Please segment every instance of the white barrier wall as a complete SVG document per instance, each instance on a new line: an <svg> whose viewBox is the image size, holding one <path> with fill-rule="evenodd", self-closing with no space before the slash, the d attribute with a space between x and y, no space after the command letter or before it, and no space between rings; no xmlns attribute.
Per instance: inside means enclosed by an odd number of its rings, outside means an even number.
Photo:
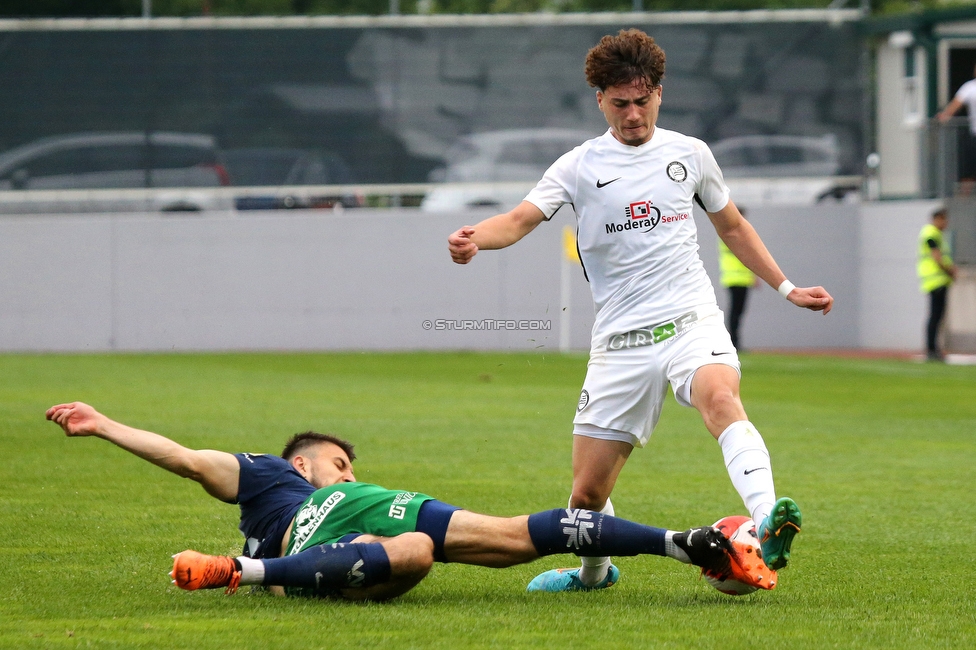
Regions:
<svg viewBox="0 0 976 650"><path fill-rule="evenodd" d="M918 238L921 228L929 222L931 213L940 203L936 201L892 202L865 203L860 210L859 235L861 239L861 260L858 279L862 294L859 316L860 345L866 348L924 350L924 328L928 313L928 297L920 292L916 271Z"/></svg>
<svg viewBox="0 0 976 650"><path fill-rule="evenodd" d="M483 219L488 213L457 215L424 214L413 210L365 210L169 216L160 215L0 217L0 349L78 351L121 350L506 349L558 350L561 307L562 228L575 222L567 208L515 246L503 251L483 251L466 267L451 263L445 237L459 226ZM928 202L756 209L749 217L795 284L823 284L837 299L835 310L827 317L794 308L767 286L752 293L742 332L745 348L873 348L920 349L925 305L914 280L914 240L930 209ZM571 348L587 350L593 315L588 288L577 265L571 271ZM716 235L703 214L697 213L703 259L717 287ZM720 304L725 304L725 292L718 288Z"/></svg>
<svg viewBox="0 0 976 650"><path fill-rule="evenodd" d="M820 206L763 206L747 209L748 217L788 278L798 286L823 285L835 299L835 307L827 317L796 308L765 284L750 292L740 332L740 346L746 349L763 348L851 348L859 346L858 313L861 294L857 276L861 238L857 228L858 205L824 205ZM696 212L702 257L716 290L720 306L728 305L727 290L720 287L717 254L717 236L703 213Z"/></svg>
<svg viewBox="0 0 976 650"><path fill-rule="evenodd" d="M411 211L355 211L338 214L327 212L282 212L201 216L163 216L155 215L0 218L0 254L5 268L0 281L0 349L11 350L429 349L527 349L559 347L561 224L551 224L513 250L481 255L465 268L451 263L445 239L463 220ZM570 345L586 349L593 315L586 285L577 266L572 275L574 316ZM482 323L486 319L516 323ZM472 222L487 215L471 215Z"/></svg>

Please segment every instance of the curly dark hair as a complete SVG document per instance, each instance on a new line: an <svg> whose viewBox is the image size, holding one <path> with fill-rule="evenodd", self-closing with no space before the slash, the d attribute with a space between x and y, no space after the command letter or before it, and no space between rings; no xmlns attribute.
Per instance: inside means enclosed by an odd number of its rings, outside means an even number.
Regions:
<svg viewBox="0 0 976 650"><path fill-rule="evenodd" d="M312 431L307 431L302 433L298 433L288 440L280 456L289 461L295 456L313 446L323 442L332 443L339 447L346 453L349 458L350 462L355 460L354 446L349 442L332 435L319 433Z"/></svg>
<svg viewBox="0 0 976 650"><path fill-rule="evenodd" d="M585 68L586 79L589 85L604 91L611 86L628 85L637 80L642 80L649 90L659 85L664 77L666 57L664 51L655 43L654 39L639 29L620 30L617 35L605 35L596 46L590 49L586 57Z"/></svg>

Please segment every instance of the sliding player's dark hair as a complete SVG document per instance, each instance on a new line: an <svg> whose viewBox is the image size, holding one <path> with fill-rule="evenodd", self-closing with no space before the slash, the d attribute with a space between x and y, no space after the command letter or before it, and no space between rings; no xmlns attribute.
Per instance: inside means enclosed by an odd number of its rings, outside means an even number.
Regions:
<svg viewBox="0 0 976 650"><path fill-rule="evenodd" d="M334 444L342 449L347 455L352 462L357 458L354 452L354 446L349 442L332 435L319 433L312 431L307 431L295 435L287 442L280 456L289 461L295 456L301 453L309 448L321 443L326 442Z"/></svg>

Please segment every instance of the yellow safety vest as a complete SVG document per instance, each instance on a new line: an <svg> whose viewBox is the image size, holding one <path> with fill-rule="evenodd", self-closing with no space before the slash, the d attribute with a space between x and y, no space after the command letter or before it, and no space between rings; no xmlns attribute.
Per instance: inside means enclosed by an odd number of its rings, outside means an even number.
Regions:
<svg viewBox="0 0 976 650"><path fill-rule="evenodd" d="M929 293L936 289L951 284L952 279L935 259L927 242L930 238L935 241L941 253L944 264L952 264L948 244L945 240L942 232L932 224L926 224L919 233L918 250L917 272L920 282L920 288L923 293Z"/></svg>
<svg viewBox="0 0 976 650"><path fill-rule="evenodd" d="M755 275L734 255L723 241L720 238L718 242L719 248L720 276L721 285L726 287L739 286L752 286L755 282Z"/></svg>

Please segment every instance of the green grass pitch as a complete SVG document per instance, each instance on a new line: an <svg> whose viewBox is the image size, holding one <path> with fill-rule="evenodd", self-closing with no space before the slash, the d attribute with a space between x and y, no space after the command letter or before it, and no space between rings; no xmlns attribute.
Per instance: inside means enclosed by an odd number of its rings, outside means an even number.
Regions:
<svg viewBox="0 0 976 650"><path fill-rule="evenodd" d="M42 416L49 404L85 400L115 419L167 435L190 447L277 452L290 434L313 427L347 437L358 445L357 478L386 486L425 492L451 503L490 514L513 515L562 506L570 489L571 420L585 369L586 357L533 354L347 354L3 355L0 362L0 648L425 648L429 647L760 648L962 648L976 642L976 368L906 362L755 354L743 357L743 402L771 450L778 492L796 498L804 513L804 528L776 590L737 598L715 592L689 567L658 557L618 558L623 580L607 591L581 594L526 594L525 585L538 571L577 563L567 555L505 570L439 564L417 589L392 603L368 604L276 598L262 593L182 592L169 583L170 555L185 548L236 555L242 544L235 507L213 501L193 482L179 479L98 439L68 439ZM613 492L617 514L648 524L682 529L744 512L723 467L721 452L691 409L682 409L669 397L661 423L647 448L635 451Z"/></svg>

